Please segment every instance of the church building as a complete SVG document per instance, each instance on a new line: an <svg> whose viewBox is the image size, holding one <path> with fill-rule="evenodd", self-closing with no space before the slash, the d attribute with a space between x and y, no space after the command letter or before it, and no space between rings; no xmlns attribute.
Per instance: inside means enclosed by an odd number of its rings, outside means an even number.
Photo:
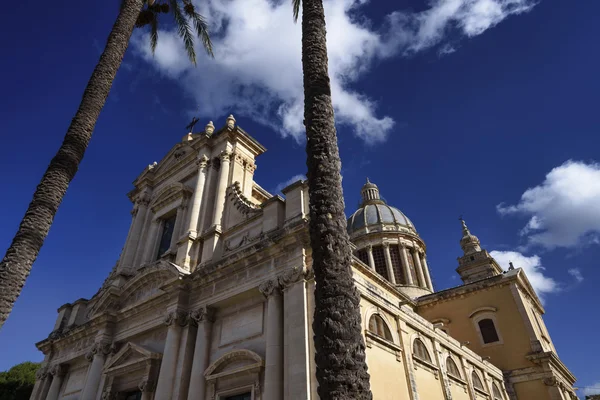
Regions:
<svg viewBox="0 0 600 400"><path fill-rule="evenodd" d="M133 204L131 225L120 258L95 295L60 306L54 329L36 346L45 355L31 398L36 400L317 400L312 323L314 308L314 280L308 230L308 189L305 181L297 181L282 190L283 197L266 191L255 180L256 160L266 149L238 125L232 115L219 130L210 122L203 131L186 135L161 161L147 166L133 183L134 188L128 195ZM512 267L504 272L463 222L457 272L462 280L461 286L436 291L428 268L426 243L409 217L382 199L377 186L367 180L361 191L362 205L349 216L347 227L354 251L353 274L361 299L360 307L373 399L382 400L575 400L574 377L560 359L543 320L544 308L522 269Z"/></svg>

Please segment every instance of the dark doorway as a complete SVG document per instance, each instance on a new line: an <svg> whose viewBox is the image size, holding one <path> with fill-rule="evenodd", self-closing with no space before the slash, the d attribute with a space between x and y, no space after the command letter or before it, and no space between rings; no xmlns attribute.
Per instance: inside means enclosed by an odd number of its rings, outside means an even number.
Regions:
<svg viewBox="0 0 600 400"><path fill-rule="evenodd" d="M251 400L251 394L249 391L248 393L240 394L226 397L224 400Z"/></svg>

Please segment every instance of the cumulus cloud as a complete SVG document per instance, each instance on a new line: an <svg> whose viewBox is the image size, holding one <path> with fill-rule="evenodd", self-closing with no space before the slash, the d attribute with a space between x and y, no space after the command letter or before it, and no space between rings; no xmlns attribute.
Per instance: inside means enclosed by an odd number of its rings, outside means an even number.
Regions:
<svg viewBox="0 0 600 400"><path fill-rule="evenodd" d="M600 231L600 164L575 161L569 161L549 171L542 183L525 191L516 205L498 204L497 209L501 215L518 215L527 217L528 221L520 233L526 240L527 246L538 245L548 249L559 247L572 247L600 243L599 237Z"/></svg>
<svg viewBox="0 0 600 400"><path fill-rule="evenodd" d="M279 193L283 189L288 186L300 180L305 180L306 176L302 174L298 174L293 176L289 179L276 185L276 186L273 191L275 193Z"/></svg>
<svg viewBox="0 0 600 400"><path fill-rule="evenodd" d="M526 256L519 252L515 251L491 251L490 254L504 270L508 270L509 266L509 262L512 262L515 268L523 268L526 274L528 279L543 303L545 295L556 292L560 290L560 286L554 279L549 277L544 274L545 270L541 263L541 259L538 255Z"/></svg>
<svg viewBox="0 0 600 400"><path fill-rule="evenodd" d="M199 106L201 115L212 118L232 112L246 116L273 128L284 136L303 140L303 100L301 58L301 25L292 23L292 12L289 0L193 0L209 21L214 40L215 60L200 57L197 69L191 66L175 31L160 31L155 57L150 53L148 34L136 31L132 39L133 47L141 57L165 75L176 80ZM439 55L454 51L454 46L445 46L448 35L472 37L482 33L511 15L529 11L537 0L433 0L426 11L415 13L398 10L386 16L384 23L375 25L359 13L369 0L325 0L324 5L328 24L327 39L332 93L337 122L349 126L356 136L368 144L384 142L396 122L391 117L377 115L377 103L365 93L360 93L351 87L374 63L396 55L406 56L436 46L442 46Z"/></svg>

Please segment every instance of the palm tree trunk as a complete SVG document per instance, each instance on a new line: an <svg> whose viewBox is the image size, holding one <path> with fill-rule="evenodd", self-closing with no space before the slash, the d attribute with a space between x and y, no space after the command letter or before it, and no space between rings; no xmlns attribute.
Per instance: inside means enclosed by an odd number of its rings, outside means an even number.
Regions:
<svg viewBox="0 0 600 400"><path fill-rule="evenodd" d="M341 166L335 126L328 67L325 18L322 0L302 0L302 58L304 78L305 110L304 121L307 133L307 159L310 206L310 223L309 227L316 287L315 292L315 312L313 325L316 354L315 358L319 397L323 400L335 399L360 400L372 398L365 358L365 346L362 334L359 306L360 298L353 281L351 266L352 255L347 231L341 180Z"/></svg>
<svg viewBox="0 0 600 400"><path fill-rule="evenodd" d="M96 122L109 94L114 79L124 56L138 16L143 4L143 0L125 0L107 41L106 46L91 76L76 114L70 125L60 148L50 163L37 189L13 240L0 264L0 329L8 317L16 300L20 293L48 233L58 208L71 181L74 177L88 145Z"/></svg>

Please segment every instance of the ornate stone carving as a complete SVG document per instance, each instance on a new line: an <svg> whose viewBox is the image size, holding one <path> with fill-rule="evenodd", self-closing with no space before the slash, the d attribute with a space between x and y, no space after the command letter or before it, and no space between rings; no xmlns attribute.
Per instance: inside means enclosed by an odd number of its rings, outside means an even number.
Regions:
<svg viewBox="0 0 600 400"><path fill-rule="evenodd" d="M226 124L229 129L232 130L234 129L236 120L232 114L230 114L226 121Z"/></svg>
<svg viewBox="0 0 600 400"><path fill-rule="evenodd" d="M138 389L142 392L152 392L154 391L156 386L155 382L146 378L144 378L138 385Z"/></svg>
<svg viewBox="0 0 600 400"><path fill-rule="evenodd" d="M246 162L244 166L247 172L248 171L250 173L254 173L257 167L256 164L250 162Z"/></svg>
<svg viewBox="0 0 600 400"><path fill-rule="evenodd" d="M167 314L164 319L164 323L168 326L172 325L175 322L181 326L186 326L189 322L189 313L177 310L178 311L174 311Z"/></svg>
<svg viewBox="0 0 600 400"><path fill-rule="evenodd" d="M48 338L51 340L56 340L62 337L62 331L61 331L57 329L51 332Z"/></svg>
<svg viewBox="0 0 600 400"><path fill-rule="evenodd" d="M46 365L43 365L37 370L35 375L37 380L42 380L46 378L48 374L48 369Z"/></svg>
<svg viewBox="0 0 600 400"><path fill-rule="evenodd" d="M269 280L260 284L258 288L261 293L267 298L273 294L280 290L279 283L275 280Z"/></svg>
<svg viewBox="0 0 600 400"><path fill-rule="evenodd" d="M558 384L557 379L554 377L548 377L550 378L545 378L543 379L543 383L547 386L557 386Z"/></svg>
<svg viewBox="0 0 600 400"><path fill-rule="evenodd" d="M206 307L200 307L200 308L191 312L190 313L190 318L197 324L199 324L205 321L214 322L214 309Z"/></svg>
<svg viewBox="0 0 600 400"><path fill-rule="evenodd" d="M301 267L295 267L289 270L288 270L278 277L278 281L280 286L285 289L296 283L303 279L305 275L305 270Z"/></svg>
<svg viewBox="0 0 600 400"><path fill-rule="evenodd" d="M85 354L85 357L90 363L93 359L94 355L104 355L115 354L118 349L116 343L103 340L102 341L96 342L92 345L91 349Z"/></svg>
<svg viewBox="0 0 600 400"><path fill-rule="evenodd" d="M65 374L66 370L66 369L63 365L59 364L56 364L52 366L49 372L51 375L56 376L62 376Z"/></svg>
<svg viewBox="0 0 600 400"><path fill-rule="evenodd" d="M225 162L230 160L231 152L227 150L223 150L220 154L220 156L221 162Z"/></svg>
<svg viewBox="0 0 600 400"><path fill-rule="evenodd" d="M204 169L207 167L209 160L209 158L204 154L203 154L199 156L196 161L199 168L200 169Z"/></svg>
<svg viewBox="0 0 600 400"><path fill-rule="evenodd" d="M258 380L256 380L254 384L254 391L256 396L260 395L261 391L260 381Z"/></svg>
<svg viewBox="0 0 600 400"><path fill-rule="evenodd" d="M389 242L383 242L382 245L384 248L389 248L390 244Z"/></svg>

